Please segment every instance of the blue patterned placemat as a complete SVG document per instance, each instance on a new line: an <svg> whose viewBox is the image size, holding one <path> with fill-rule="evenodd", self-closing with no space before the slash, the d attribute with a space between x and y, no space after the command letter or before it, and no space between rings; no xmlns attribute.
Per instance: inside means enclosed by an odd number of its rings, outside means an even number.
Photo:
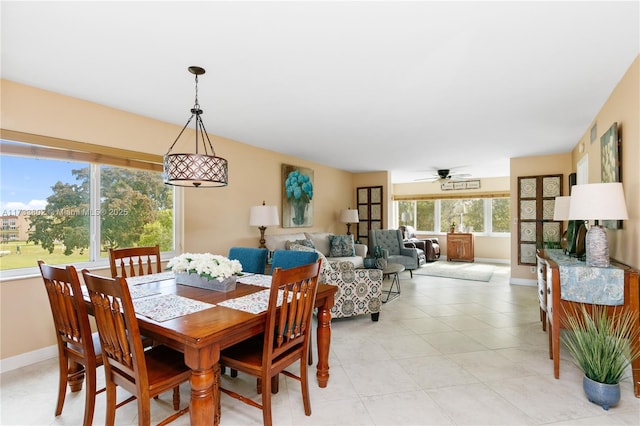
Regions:
<svg viewBox="0 0 640 426"><path fill-rule="evenodd" d="M175 273L172 271L167 271L159 273L144 275L131 277L127 277L126 280L129 286L133 286L147 283L175 278Z"/></svg>
<svg viewBox="0 0 640 426"><path fill-rule="evenodd" d="M242 276L237 279L237 282L269 288L271 284L272 277L271 275L255 274L250 275Z"/></svg>
<svg viewBox="0 0 640 426"><path fill-rule="evenodd" d="M215 305L175 295L170 294L158 296L142 298L133 300L135 312L150 318L156 321L160 322L186 315L210 308L215 307Z"/></svg>
<svg viewBox="0 0 640 426"><path fill-rule="evenodd" d="M234 309L240 310L254 314L258 314L267 311L268 306L270 290L261 290L261 291L237 298L223 301L218 304L219 306L223 306ZM279 291L277 302L277 306L282 305L283 295L284 291L280 290ZM289 296L289 300L291 299L292 295L290 292Z"/></svg>

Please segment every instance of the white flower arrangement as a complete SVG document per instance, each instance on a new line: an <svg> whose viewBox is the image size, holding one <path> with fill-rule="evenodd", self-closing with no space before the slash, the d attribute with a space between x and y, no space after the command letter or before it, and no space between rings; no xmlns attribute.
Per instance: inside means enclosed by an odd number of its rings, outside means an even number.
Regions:
<svg viewBox="0 0 640 426"><path fill-rule="evenodd" d="M223 280L232 276L241 274L242 266L238 260L231 260L223 256L209 253L185 253L171 259L167 264L167 268L177 273L183 273L196 274L210 280Z"/></svg>

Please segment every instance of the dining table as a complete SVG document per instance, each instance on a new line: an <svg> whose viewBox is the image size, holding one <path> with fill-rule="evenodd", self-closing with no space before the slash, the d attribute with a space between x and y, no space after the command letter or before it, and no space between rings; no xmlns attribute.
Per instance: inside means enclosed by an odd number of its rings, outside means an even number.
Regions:
<svg viewBox="0 0 640 426"><path fill-rule="evenodd" d="M127 278L141 334L155 342L171 347L183 353L186 365L191 369L190 384L190 424L195 425L218 425L220 421L220 393L219 389L220 373L219 359L221 350L264 332L266 320L266 301L270 279L269 275L248 274L238 277L235 288L228 291L218 291L176 283L175 277L171 271L137 277ZM337 286L319 283L315 305L317 312L317 350L318 356L316 376L319 387L326 388L329 378L329 353L331 334L331 310ZM90 302L86 294L85 300L91 312Z"/></svg>

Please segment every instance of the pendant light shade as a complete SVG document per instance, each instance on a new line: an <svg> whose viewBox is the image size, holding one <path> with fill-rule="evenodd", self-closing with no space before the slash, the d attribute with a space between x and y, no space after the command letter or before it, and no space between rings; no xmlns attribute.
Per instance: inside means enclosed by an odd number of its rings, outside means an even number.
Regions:
<svg viewBox="0 0 640 426"><path fill-rule="evenodd" d="M164 183L169 185L189 187L219 187L228 185L228 165L226 159L216 156L211 142L204 126L201 116L203 112L198 102L198 76L206 73L202 67L192 66L187 69L195 76L195 102L191 112L191 116L167 152L164 156ZM172 150L195 116L195 153L171 153ZM200 142L203 148L200 149Z"/></svg>

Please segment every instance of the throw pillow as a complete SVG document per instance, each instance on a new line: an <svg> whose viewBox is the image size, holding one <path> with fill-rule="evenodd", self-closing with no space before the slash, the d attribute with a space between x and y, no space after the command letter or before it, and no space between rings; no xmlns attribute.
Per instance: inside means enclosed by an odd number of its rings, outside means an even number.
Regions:
<svg viewBox="0 0 640 426"><path fill-rule="evenodd" d="M319 276L320 274L320 282L324 282L324 273L327 268L329 268L329 263L326 257L319 250L306 246L298 244L292 244L289 250L308 251L317 253L321 263L320 271Z"/></svg>
<svg viewBox="0 0 640 426"><path fill-rule="evenodd" d="M353 235L333 235L329 236L330 248L330 257L350 257L355 256L355 249L354 244Z"/></svg>
<svg viewBox="0 0 640 426"><path fill-rule="evenodd" d="M291 250L292 245L299 245L315 249L315 245L314 245L313 241L306 239L297 239L299 240L292 241L288 241L285 243L285 247L287 250Z"/></svg>

